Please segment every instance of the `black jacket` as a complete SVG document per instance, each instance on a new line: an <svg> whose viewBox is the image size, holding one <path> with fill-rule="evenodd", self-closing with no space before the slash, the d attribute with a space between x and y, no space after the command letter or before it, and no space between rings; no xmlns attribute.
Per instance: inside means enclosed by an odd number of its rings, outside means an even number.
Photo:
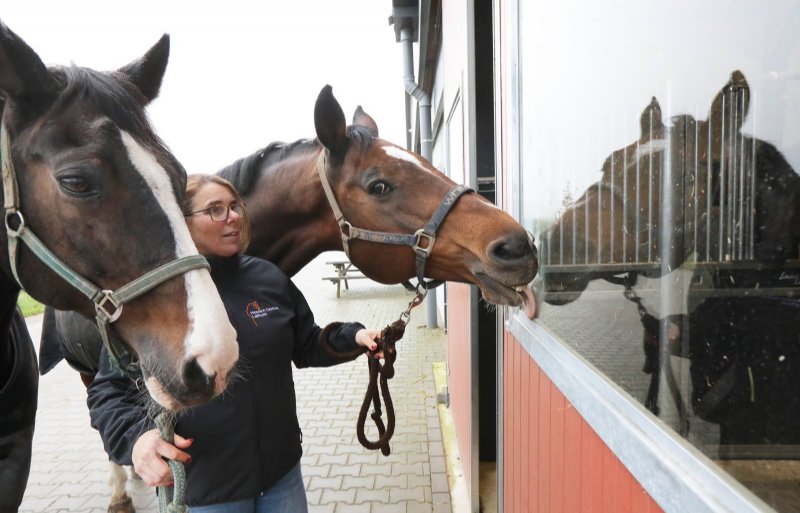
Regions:
<svg viewBox="0 0 800 513"><path fill-rule="evenodd" d="M0 331L8 338L1 343L7 347L0 348L0 359L10 355L13 359L9 369L0 367L0 409L3 413L0 417L0 512L16 512L21 502L25 491L30 469L39 380L38 376L35 350L29 334L25 320L19 308L15 308L0 320L0 325L8 329Z"/></svg>
<svg viewBox="0 0 800 513"><path fill-rule="evenodd" d="M187 451L193 458L187 466L186 500L189 505L205 505L253 498L276 482L297 464L302 454L301 433L296 414L296 402L291 362L298 367L327 366L342 362L331 358L321 350L319 340L323 330L316 323L305 298L285 274L272 264L262 259L243 256L226 259L210 259L212 277L220 293L229 317L237 332L240 351L239 378L233 380L225 392L207 404L189 410L179 418L175 428L177 434L195 440ZM141 395L131 381L111 370L104 354L99 373L87 393L92 424L100 433L107 451L114 462L131 465L131 451L140 434L154 426L146 416ZM335 351L344 352L357 348L355 333L364 326L357 323L335 323L324 331Z"/></svg>

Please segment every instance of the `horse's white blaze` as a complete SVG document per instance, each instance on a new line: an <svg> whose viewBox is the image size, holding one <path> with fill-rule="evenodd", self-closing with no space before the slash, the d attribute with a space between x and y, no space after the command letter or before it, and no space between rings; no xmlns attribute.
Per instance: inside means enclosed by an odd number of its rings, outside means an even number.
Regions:
<svg viewBox="0 0 800 513"><path fill-rule="evenodd" d="M644 144L640 144L637 148L636 157L638 159L644 156L651 156L656 153L665 150L667 147L667 139L653 139Z"/></svg>
<svg viewBox="0 0 800 513"><path fill-rule="evenodd" d="M408 162L415 165L420 168L420 170L431 174L431 170L427 168L417 156L408 151L393 145L384 145L382 148L388 156Z"/></svg>
<svg viewBox="0 0 800 513"><path fill-rule="evenodd" d="M217 290L208 272L203 269L184 273L190 327L184 343L186 357L195 357L201 368L209 375L216 375L217 392L221 392L225 385L229 373L238 359L238 347L235 330L229 320ZM199 254L193 242L167 173L154 157L142 147L127 133L122 130L121 135L132 163L141 174L152 191L158 203L164 211L174 234L177 257Z"/></svg>

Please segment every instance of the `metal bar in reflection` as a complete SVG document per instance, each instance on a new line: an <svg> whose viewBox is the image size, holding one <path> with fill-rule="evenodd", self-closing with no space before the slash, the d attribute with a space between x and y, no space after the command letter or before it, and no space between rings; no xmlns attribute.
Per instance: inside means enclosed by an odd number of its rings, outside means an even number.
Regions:
<svg viewBox="0 0 800 513"><path fill-rule="evenodd" d="M640 260L639 255L640 246L641 220L641 198L640 193L641 189L640 166L641 160L640 145L638 141L636 143L636 182L635 193L636 197L635 204L636 208L635 213L635 231L634 240L635 244L634 251L635 256L634 260L637 264Z"/></svg>
<svg viewBox="0 0 800 513"><path fill-rule="evenodd" d="M694 131L693 136L692 163L692 167L691 171L692 175L692 219L693 233L692 250L698 258L699 257L698 250L699 206L699 192L701 185L699 182L700 177L698 176L699 162L699 130L700 124L695 121L693 124Z"/></svg>
<svg viewBox="0 0 800 513"><path fill-rule="evenodd" d="M746 210L745 205L746 172L745 139L743 134L737 130L737 134L739 154L739 188L740 192L739 217L739 221L737 233L737 252L739 260L744 258L744 246L745 226L746 222L745 215ZM744 123L745 109L745 93L742 89L738 95L737 104L739 115L740 125Z"/></svg>
<svg viewBox="0 0 800 513"><path fill-rule="evenodd" d="M584 228L584 236L583 240L587 242L584 243L584 250L583 263L589 263L589 246L588 241L592 239L589 238L589 225L590 221L589 214L589 210L590 208L588 199L589 199L590 188L588 188L586 196L586 201L583 202L584 222L583 224Z"/></svg>
<svg viewBox="0 0 800 513"><path fill-rule="evenodd" d="M597 242L598 240L597 249L597 263L602 263L601 258L602 248L603 244L599 241L603 241L602 225L601 221L602 211L602 192L601 181L598 181L596 186L597 188L597 207L596 218ZM612 175L613 177L613 170Z"/></svg>
<svg viewBox="0 0 800 513"><path fill-rule="evenodd" d="M653 142L653 117L651 111L649 121L649 136L648 140L650 144L648 156L648 221L647 225L648 237L648 242L647 259L649 263L653 261L652 253L653 241L653 187L653 161L654 161L652 148Z"/></svg>
<svg viewBox="0 0 800 513"><path fill-rule="evenodd" d="M610 181L611 185L608 196L608 199L610 211L609 234L610 238L609 259L610 262L614 262L615 240L615 203L614 199L615 183L615 163L616 165L615 156L615 152L612 152L611 157L611 177ZM601 217L598 214L598 219Z"/></svg>
<svg viewBox="0 0 800 513"><path fill-rule="evenodd" d="M706 159L706 210L705 251L706 249L705 261L711 261L711 239L712 235L711 230L711 223L713 214L712 207L712 194L713 196L712 182L714 171L712 163L713 135L712 136L713 116L713 110L712 110L707 121L708 132L707 136Z"/></svg>
<svg viewBox="0 0 800 513"><path fill-rule="evenodd" d="M719 252L718 261L722 261L724 253L724 239L725 207L726 173L724 128L726 119L725 112L725 97L723 94L722 103L719 140L720 149L719 204Z"/></svg>
<svg viewBox="0 0 800 513"><path fill-rule="evenodd" d="M729 121L726 127L726 135L728 143L728 220L726 228L726 233L727 249L726 256L728 260L736 260L735 247L736 223L737 179L737 172L738 168L737 161L738 152L736 148L737 140L736 118L737 120L736 99L735 93L731 92L728 96Z"/></svg>
<svg viewBox="0 0 800 513"><path fill-rule="evenodd" d="M757 178L756 143L754 138L751 141L750 181L750 196L749 215L750 219L749 232L749 243L748 248L749 250L748 259L755 259L755 253L754 249L755 239L756 207L758 199L756 186ZM755 139L757 133L756 128L756 121L755 102L753 102L752 117L752 134Z"/></svg>
<svg viewBox="0 0 800 513"><path fill-rule="evenodd" d="M623 190L621 219L622 233L620 234L622 238L622 262L627 262L627 243L628 239L627 234L629 216L628 218L628 147L625 147L623 151Z"/></svg>

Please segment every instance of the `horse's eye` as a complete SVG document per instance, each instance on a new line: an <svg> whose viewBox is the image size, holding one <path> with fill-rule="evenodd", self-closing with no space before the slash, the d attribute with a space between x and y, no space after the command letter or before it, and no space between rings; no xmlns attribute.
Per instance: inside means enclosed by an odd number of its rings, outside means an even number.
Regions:
<svg viewBox="0 0 800 513"><path fill-rule="evenodd" d="M389 184L383 181L376 181L369 186L369 193L378 196L383 195L391 191L391 188Z"/></svg>
<svg viewBox="0 0 800 513"><path fill-rule="evenodd" d="M58 179L59 184L62 189L69 194L81 196L89 194L91 190L89 182L85 178L74 176L70 176L64 177Z"/></svg>

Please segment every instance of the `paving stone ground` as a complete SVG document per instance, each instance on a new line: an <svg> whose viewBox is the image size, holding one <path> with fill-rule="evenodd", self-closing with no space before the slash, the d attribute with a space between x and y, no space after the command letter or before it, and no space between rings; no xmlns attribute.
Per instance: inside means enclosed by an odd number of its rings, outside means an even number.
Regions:
<svg viewBox="0 0 800 513"><path fill-rule="evenodd" d="M390 457L363 448L357 440L355 429L357 417L367 382L367 366L363 357L349 363L329 368L294 370L299 419L304 435L302 466L311 513L394 513L442 513L451 511L438 416L436 410L431 363L445 360L446 338L443 330L426 328L424 306L414 311L404 337L398 344L399 353L395 377L390 383L397 421ZM90 426L85 401L85 391L77 373L63 363L41 379L31 475L20 513L63 512L100 513L106 511L110 495L107 484L108 464L99 436ZM305 294L320 325L337 320L357 320L369 327L381 328L397 319L413 296L398 285L383 285L367 280L356 280L337 300L335 286L320 279L334 270L324 262L342 257L342 253L326 253L316 259L294 277L294 281ZM158 513L154 492L139 481L129 481L128 488L139 513ZM28 320L32 338L38 343L42 320L35 317Z"/></svg>

